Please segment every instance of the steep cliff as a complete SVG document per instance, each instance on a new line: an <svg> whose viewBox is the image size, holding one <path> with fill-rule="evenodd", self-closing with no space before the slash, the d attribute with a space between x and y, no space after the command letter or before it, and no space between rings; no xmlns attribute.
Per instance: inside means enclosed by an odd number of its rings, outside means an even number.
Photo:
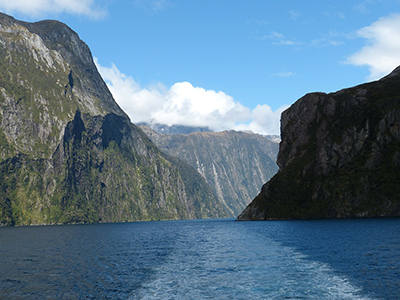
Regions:
<svg viewBox="0 0 400 300"><path fill-rule="evenodd" d="M281 143L277 161L279 168L278 173L262 187L262 191L244 211L239 215L238 220L250 220L324 218L373 217L400 216L400 68L397 68L389 75L380 80L329 94L319 93L309 94L300 99L282 114L281 123Z"/></svg>
<svg viewBox="0 0 400 300"><path fill-rule="evenodd" d="M172 156L176 156L187 162L198 171L212 188L214 192L227 209L232 217L237 216L259 192L259 187L276 173L278 168L275 162L279 144L266 137L256 134L232 131L214 132L194 132L190 134L159 134L145 126L140 126L156 145Z"/></svg>
<svg viewBox="0 0 400 300"><path fill-rule="evenodd" d="M0 13L0 224L5 225L125 221L142 220L223 217L227 216L221 204L201 176L187 164L163 154L138 127L132 124L127 116L116 103L94 65L90 50L77 34L64 24L56 21L44 21L36 23L25 23Z"/></svg>

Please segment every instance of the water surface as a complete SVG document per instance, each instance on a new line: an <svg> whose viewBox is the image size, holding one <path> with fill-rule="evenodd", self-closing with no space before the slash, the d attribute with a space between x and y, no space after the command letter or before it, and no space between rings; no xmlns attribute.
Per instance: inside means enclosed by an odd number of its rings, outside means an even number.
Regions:
<svg viewBox="0 0 400 300"><path fill-rule="evenodd" d="M400 219L327 220L309 221L237 222L231 219L218 220L203 220L156 222L55 226L0 228L0 299L400 299Z"/></svg>

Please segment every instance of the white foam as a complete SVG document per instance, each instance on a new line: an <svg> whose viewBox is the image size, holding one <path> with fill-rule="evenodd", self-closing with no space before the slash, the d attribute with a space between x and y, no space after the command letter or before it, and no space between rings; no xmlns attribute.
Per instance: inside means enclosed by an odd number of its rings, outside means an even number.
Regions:
<svg viewBox="0 0 400 300"><path fill-rule="evenodd" d="M332 299L367 300L372 298L362 296L361 289L355 286L346 278L336 273L328 264L311 260L304 254L289 247L284 247L280 243L245 232L224 232L216 230L204 232L198 231L190 235L181 237L174 250L164 263L154 270L156 275L131 297L131 299Z"/></svg>

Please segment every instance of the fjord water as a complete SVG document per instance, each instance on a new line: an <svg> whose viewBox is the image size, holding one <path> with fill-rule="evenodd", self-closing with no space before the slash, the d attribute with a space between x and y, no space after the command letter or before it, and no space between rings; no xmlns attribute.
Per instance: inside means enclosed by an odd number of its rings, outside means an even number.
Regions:
<svg viewBox="0 0 400 300"><path fill-rule="evenodd" d="M231 219L217 220L199 220L83 225L0 228L0 299L400 299L400 219L321 220L312 221L236 222Z"/></svg>

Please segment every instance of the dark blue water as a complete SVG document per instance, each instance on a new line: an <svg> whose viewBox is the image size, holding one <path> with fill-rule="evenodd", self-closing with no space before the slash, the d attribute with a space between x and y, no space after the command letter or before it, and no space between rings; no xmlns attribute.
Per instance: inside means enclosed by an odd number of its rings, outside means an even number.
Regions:
<svg viewBox="0 0 400 300"><path fill-rule="evenodd" d="M400 219L327 220L311 221L237 222L232 219L110 224L5 228L0 228L0 299L400 299Z"/></svg>

